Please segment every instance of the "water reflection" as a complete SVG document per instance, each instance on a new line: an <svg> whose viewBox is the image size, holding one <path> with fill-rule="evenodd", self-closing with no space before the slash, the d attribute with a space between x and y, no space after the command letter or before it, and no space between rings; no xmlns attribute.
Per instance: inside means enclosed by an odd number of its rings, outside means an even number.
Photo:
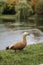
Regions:
<svg viewBox="0 0 43 65"><path fill-rule="evenodd" d="M12 22L14 23L9 22L8 23L0 24L0 50L3 49L4 49L11 44L17 42L15 41L20 41L22 38L22 33L26 31L28 31L30 35L28 36L27 37L27 45L30 44L36 43L43 42L43 32L42 32L38 29L36 28L35 24L27 22L26 23L22 22Z"/></svg>

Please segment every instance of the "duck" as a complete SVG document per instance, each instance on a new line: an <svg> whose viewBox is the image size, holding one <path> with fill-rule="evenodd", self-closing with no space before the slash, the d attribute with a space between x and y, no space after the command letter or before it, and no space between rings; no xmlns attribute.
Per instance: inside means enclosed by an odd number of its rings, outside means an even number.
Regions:
<svg viewBox="0 0 43 65"><path fill-rule="evenodd" d="M25 32L21 35L23 35L23 39L20 41L18 41L10 45L11 46L6 47L6 50L11 49L16 51L17 50L21 50L25 48L27 44L27 42L26 37L30 34L27 32Z"/></svg>

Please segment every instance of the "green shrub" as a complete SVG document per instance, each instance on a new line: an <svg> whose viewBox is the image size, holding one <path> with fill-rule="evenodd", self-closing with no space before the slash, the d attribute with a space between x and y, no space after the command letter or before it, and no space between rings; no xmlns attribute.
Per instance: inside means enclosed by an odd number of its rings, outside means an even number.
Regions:
<svg viewBox="0 0 43 65"><path fill-rule="evenodd" d="M0 2L0 14L2 14L4 8L5 2Z"/></svg>
<svg viewBox="0 0 43 65"><path fill-rule="evenodd" d="M5 7L4 5L3 10L2 14L15 14L16 13L15 8L15 1L14 3L10 4L12 5L5 3Z"/></svg>
<svg viewBox="0 0 43 65"><path fill-rule="evenodd" d="M43 0L39 0L35 8L35 10L37 14L36 18L37 26L43 26Z"/></svg>
<svg viewBox="0 0 43 65"><path fill-rule="evenodd" d="M43 0L39 0L37 4L35 9L37 14L42 15L43 13Z"/></svg>
<svg viewBox="0 0 43 65"><path fill-rule="evenodd" d="M30 5L26 4L28 3L19 2L15 7L16 12L20 11L20 18L21 20L25 20L26 21L30 15L31 15L33 11Z"/></svg>

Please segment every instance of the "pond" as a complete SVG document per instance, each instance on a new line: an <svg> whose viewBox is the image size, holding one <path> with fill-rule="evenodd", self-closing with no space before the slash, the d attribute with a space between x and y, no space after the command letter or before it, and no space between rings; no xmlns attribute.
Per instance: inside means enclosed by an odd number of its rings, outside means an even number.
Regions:
<svg viewBox="0 0 43 65"><path fill-rule="evenodd" d="M29 32L30 35L26 37L27 41L27 45L30 44L34 44L38 43L43 42L43 32L39 29L37 28L35 22L34 24L34 20L33 22L27 21L29 22L8 22L10 21L6 22L5 24L5 22L1 24L0 25L0 50L2 50L6 48L8 46L18 41L22 40L22 33L25 32ZM1 20L0 19L0 21L1 21Z"/></svg>

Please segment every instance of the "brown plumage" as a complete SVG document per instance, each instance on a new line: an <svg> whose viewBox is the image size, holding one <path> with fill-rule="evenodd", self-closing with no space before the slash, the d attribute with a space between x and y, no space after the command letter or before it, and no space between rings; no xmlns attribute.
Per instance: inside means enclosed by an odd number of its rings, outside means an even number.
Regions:
<svg viewBox="0 0 43 65"><path fill-rule="evenodd" d="M26 41L26 36L29 34L26 32L23 33L23 37L22 41L18 42L15 43L6 48L7 49L19 50L21 50L26 46L27 42Z"/></svg>

